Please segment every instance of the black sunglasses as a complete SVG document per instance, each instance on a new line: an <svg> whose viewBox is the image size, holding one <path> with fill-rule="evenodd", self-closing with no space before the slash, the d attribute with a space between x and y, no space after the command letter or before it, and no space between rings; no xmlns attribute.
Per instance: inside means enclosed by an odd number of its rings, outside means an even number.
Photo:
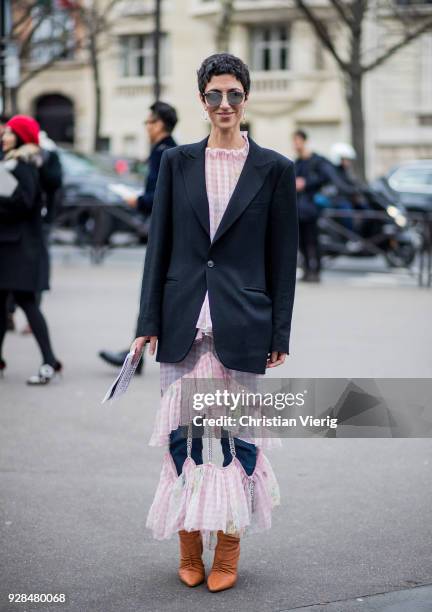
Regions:
<svg viewBox="0 0 432 612"><path fill-rule="evenodd" d="M215 90L204 93L203 96L210 107L216 107L220 105L223 99L223 93ZM245 97L245 93L241 91L237 90L227 91L227 98L228 102L231 106L235 106L241 104Z"/></svg>

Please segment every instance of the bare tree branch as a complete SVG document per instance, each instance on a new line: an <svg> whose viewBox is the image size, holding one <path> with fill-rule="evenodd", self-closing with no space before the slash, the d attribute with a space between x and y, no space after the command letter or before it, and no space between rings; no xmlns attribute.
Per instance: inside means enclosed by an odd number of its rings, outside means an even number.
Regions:
<svg viewBox="0 0 432 612"><path fill-rule="evenodd" d="M47 18L47 14L42 14L35 20L31 18L32 26L30 30L22 41L21 48L20 46L19 56L21 59L25 57L30 46L33 40L33 38L36 32L44 22Z"/></svg>
<svg viewBox="0 0 432 612"><path fill-rule="evenodd" d="M302 11L309 21L322 43L330 52L340 67L345 72L349 72L349 65L339 54L324 23L319 19L303 0L295 0L297 7Z"/></svg>
<svg viewBox="0 0 432 612"><path fill-rule="evenodd" d="M349 9L349 5L345 6L338 0L329 0L340 16L345 23L350 29L352 26L353 16L351 10L348 14Z"/></svg>
<svg viewBox="0 0 432 612"><path fill-rule="evenodd" d="M230 30L231 26L232 16L234 9L234 4L233 0L220 0L220 13L217 26L216 35L216 47L219 52L228 52Z"/></svg>
<svg viewBox="0 0 432 612"><path fill-rule="evenodd" d="M56 54L55 54L46 62L38 66L27 72L26 76L22 79L16 89L19 89L25 84L42 72L50 68L56 63L63 58L64 54L67 52L75 51L77 48L77 44L75 44L68 48L66 47L64 48Z"/></svg>
<svg viewBox="0 0 432 612"><path fill-rule="evenodd" d="M411 42L423 33L432 30L432 18L430 18L425 21L416 29L412 31L396 43L388 48L384 53L373 61L368 64L362 65L362 70L364 73L374 69L383 63L399 50Z"/></svg>

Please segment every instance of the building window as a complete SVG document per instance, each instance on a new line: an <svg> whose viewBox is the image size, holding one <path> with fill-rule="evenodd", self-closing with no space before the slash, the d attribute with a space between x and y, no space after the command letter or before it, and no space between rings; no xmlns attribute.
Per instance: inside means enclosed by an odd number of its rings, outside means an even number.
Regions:
<svg viewBox="0 0 432 612"><path fill-rule="evenodd" d="M75 36L74 32L75 24L74 19L67 10L57 9L48 10L43 6L35 6L31 11L31 17L33 30L29 56L30 61L39 64L44 64L54 60L69 60L74 58Z"/></svg>
<svg viewBox="0 0 432 612"><path fill-rule="evenodd" d="M252 28L250 35L251 47L251 66L252 70L262 71L283 70L288 70L290 61L289 53L290 35L290 30L289 25L271 25L256 27Z"/></svg>
<svg viewBox="0 0 432 612"><path fill-rule="evenodd" d="M153 76L154 70L154 37L152 33L146 34L120 36L121 55L120 74L124 77L138 77ZM168 37L165 33L160 35L160 69L161 75L165 75L169 72L168 61Z"/></svg>

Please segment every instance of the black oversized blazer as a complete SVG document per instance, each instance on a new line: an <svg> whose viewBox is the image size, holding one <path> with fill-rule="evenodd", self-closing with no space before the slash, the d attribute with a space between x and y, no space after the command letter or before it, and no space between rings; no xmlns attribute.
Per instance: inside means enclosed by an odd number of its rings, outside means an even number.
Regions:
<svg viewBox="0 0 432 612"><path fill-rule="evenodd" d="M226 367L237 370L265 374L268 355L271 351L289 352L289 341L295 289L298 240L298 222L294 166L293 162L275 151L261 147L250 137L248 155L234 191L212 241L210 237L209 206L206 192L205 161L206 138L197 143L173 147L163 153L156 189L142 284L137 336L158 335L157 362L178 362L186 356L196 336L196 325L205 294L208 289L215 350L220 360Z"/></svg>

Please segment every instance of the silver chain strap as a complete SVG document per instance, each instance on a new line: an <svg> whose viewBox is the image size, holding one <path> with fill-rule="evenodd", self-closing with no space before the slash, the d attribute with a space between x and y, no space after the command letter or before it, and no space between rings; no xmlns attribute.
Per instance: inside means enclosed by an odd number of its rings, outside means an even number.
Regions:
<svg viewBox="0 0 432 612"><path fill-rule="evenodd" d="M211 427L207 427L208 447L208 460L211 464L212 460L212 448L213 432ZM192 422L190 421L188 425L187 444L187 456L191 458L192 440ZM251 502L251 511L254 512L254 481L251 477L249 480L249 490ZM235 446L231 430L228 430L229 444L231 453L234 459L236 455Z"/></svg>
<svg viewBox="0 0 432 612"><path fill-rule="evenodd" d="M212 446L213 434L212 427L208 426L207 428L208 446L208 460L210 464L212 461Z"/></svg>
<svg viewBox="0 0 432 612"><path fill-rule="evenodd" d="M208 448L208 460L211 464L212 460L212 449L213 435L213 431L212 427L208 426L207 428ZM192 422L190 421L188 425L187 442L187 456L191 458L192 440ZM228 430L228 434L230 451L233 457L236 457L235 445L232 434L231 430Z"/></svg>
<svg viewBox="0 0 432 612"><path fill-rule="evenodd" d="M192 442L192 422L190 421L188 425L187 444L187 456L190 457L191 457Z"/></svg>
<svg viewBox="0 0 432 612"><path fill-rule="evenodd" d="M249 489L251 501L251 512L254 512L254 481L251 477L249 480Z"/></svg>
<svg viewBox="0 0 432 612"><path fill-rule="evenodd" d="M233 441L232 433L229 429L228 431L229 443L231 453L234 458L236 455L234 440Z"/></svg>

